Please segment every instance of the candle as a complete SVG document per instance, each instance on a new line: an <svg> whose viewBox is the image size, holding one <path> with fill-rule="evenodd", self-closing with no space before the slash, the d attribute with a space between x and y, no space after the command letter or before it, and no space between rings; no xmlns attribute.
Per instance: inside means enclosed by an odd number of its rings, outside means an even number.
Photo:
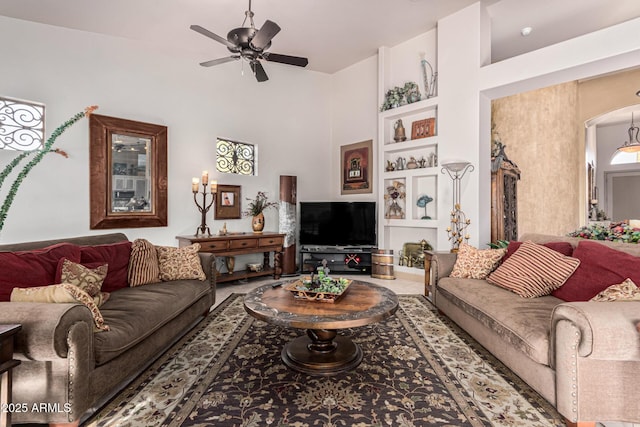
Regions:
<svg viewBox="0 0 640 427"><path fill-rule="evenodd" d="M197 193L198 191L198 186L199 182L198 178L195 178L195 176L192 180L192 191L193 193Z"/></svg>
<svg viewBox="0 0 640 427"><path fill-rule="evenodd" d="M212 194L216 193L217 189L217 181L215 180L211 180L210 185L210 190Z"/></svg>
<svg viewBox="0 0 640 427"><path fill-rule="evenodd" d="M208 176L208 171L204 170L202 174L202 183L206 185L207 182L209 181Z"/></svg>

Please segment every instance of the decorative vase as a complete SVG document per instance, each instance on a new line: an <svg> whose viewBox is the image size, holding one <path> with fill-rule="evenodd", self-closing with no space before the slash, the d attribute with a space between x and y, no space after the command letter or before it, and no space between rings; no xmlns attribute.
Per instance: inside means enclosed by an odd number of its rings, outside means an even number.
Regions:
<svg viewBox="0 0 640 427"><path fill-rule="evenodd" d="M225 262L228 274L233 274L234 270L235 262L235 257L231 256L228 256L225 258Z"/></svg>
<svg viewBox="0 0 640 427"><path fill-rule="evenodd" d="M265 218L264 220L264 215L261 211L258 215L253 216L252 221L252 228L254 233L262 233L264 226Z"/></svg>

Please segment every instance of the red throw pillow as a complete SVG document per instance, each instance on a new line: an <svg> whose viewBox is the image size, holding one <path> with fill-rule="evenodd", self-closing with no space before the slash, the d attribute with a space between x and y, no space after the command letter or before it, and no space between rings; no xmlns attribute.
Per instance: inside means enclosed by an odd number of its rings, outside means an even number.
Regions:
<svg viewBox="0 0 640 427"><path fill-rule="evenodd" d="M76 245L65 243L61 243L38 250L11 252L0 252L0 301L9 301L12 290L16 287L22 288L52 285L56 282L56 272L60 258L66 258L76 262L80 262L80 248Z"/></svg>
<svg viewBox="0 0 640 427"><path fill-rule="evenodd" d="M131 242L127 241L117 243L89 246L81 246L80 249L81 254L80 261L83 265L90 263L108 263L108 271L102 287L102 292L111 292L128 287L128 269L131 252Z"/></svg>
<svg viewBox="0 0 640 427"><path fill-rule="evenodd" d="M582 262L571 277L558 289L552 292L552 295L565 301L588 301L602 291L612 285L618 284L629 278L636 283L640 283L640 258L611 248L599 243L586 240L580 241L572 256Z"/></svg>
<svg viewBox="0 0 640 427"><path fill-rule="evenodd" d="M569 242L564 242L561 241L557 242L549 242L542 244L542 245L562 254L566 256L572 256L573 250L574 250L572 246ZM520 247L523 242L519 241L510 241L508 245L506 253L502 260L502 264Z"/></svg>

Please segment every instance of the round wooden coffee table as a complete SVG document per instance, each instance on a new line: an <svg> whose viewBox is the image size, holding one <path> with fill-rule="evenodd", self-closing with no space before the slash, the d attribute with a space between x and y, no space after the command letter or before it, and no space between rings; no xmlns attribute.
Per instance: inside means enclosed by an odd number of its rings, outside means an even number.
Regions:
<svg viewBox="0 0 640 427"><path fill-rule="evenodd" d="M332 375L353 369L360 364L363 356L361 348L349 338L338 334L336 330L362 326L378 322L394 314L398 307L398 299L395 293L390 289L367 282L354 280L344 295L334 303L310 301L295 299L290 291L285 290L284 286L263 285L245 295L244 305L247 312L254 317L269 323L285 327L307 329L307 334L299 337L286 344L282 352L283 362L292 369L312 375Z"/></svg>

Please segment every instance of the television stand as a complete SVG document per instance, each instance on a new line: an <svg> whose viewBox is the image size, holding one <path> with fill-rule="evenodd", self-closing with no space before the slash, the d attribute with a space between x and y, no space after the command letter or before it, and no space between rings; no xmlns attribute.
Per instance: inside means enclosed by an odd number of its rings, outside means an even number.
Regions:
<svg viewBox="0 0 640 427"><path fill-rule="evenodd" d="M310 273L316 269L321 264L323 260L327 260L327 266L331 272L336 273L370 274L372 265L371 258L371 253L375 248L364 246L348 246L344 247L340 246L303 246L300 250L300 254L299 267L302 274Z"/></svg>

